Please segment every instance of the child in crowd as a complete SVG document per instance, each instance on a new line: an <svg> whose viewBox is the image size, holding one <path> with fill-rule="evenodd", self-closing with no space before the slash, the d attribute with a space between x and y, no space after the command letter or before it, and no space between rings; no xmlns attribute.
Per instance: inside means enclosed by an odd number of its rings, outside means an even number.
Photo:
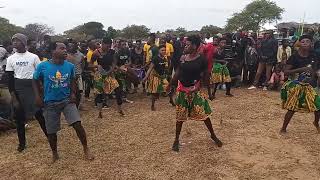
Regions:
<svg viewBox="0 0 320 180"><path fill-rule="evenodd" d="M273 73L268 83L268 89L271 90L280 90L280 89L284 83L285 79L284 73L283 70L283 66L282 64L278 64L275 68Z"/></svg>

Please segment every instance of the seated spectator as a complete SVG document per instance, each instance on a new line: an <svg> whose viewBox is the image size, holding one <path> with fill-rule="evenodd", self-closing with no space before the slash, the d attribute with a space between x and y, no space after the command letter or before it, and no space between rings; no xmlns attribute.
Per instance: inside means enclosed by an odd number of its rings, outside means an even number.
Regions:
<svg viewBox="0 0 320 180"><path fill-rule="evenodd" d="M280 90L280 89L284 83L285 79L285 78L283 70L283 65L279 64L278 64L275 69L268 83L268 89L271 90Z"/></svg>

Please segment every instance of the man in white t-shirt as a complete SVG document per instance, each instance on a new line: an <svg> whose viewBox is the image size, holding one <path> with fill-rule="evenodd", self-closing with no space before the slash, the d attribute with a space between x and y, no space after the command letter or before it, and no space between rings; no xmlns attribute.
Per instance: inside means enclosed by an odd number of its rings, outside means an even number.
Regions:
<svg viewBox="0 0 320 180"><path fill-rule="evenodd" d="M17 51L7 59L6 70L8 74L9 79L8 86L12 99L15 111L16 120L18 137L19 141L18 151L21 152L26 148L25 125L27 118L34 116L38 121L45 135L47 135L45 125L45 121L41 109L35 107L35 96L33 91L32 84L33 74L35 70L37 65L40 64L40 60L38 56L29 52L26 50L27 42L27 38L25 35L17 33L12 38L13 45Z"/></svg>

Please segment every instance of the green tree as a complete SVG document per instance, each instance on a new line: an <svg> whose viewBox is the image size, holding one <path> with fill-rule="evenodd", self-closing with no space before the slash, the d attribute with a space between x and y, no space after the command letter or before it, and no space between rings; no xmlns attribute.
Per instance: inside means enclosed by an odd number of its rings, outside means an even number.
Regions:
<svg viewBox="0 0 320 180"><path fill-rule="evenodd" d="M53 27L49 27L49 26L45 24L33 23L31 24L27 24L24 29L24 34L28 36L29 39L32 39L38 41L42 41L45 34L46 35L53 35L54 33Z"/></svg>
<svg viewBox="0 0 320 180"><path fill-rule="evenodd" d="M10 41L12 36L16 33L24 31L23 30L23 28L10 23L8 19L1 17L0 18L0 41L4 42L5 41Z"/></svg>
<svg viewBox="0 0 320 180"><path fill-rule="evenodd" d="M77 26L72 29L65 31L64 34L69 37L78 40L86 40L90 39L95 38L97 39L102 38L106 35L106 31L102 28L104 28L103 24L102 24L98 22L89 22L82 25Z"/></svg>
<svg viewBox="0 0 320 180"><path fill-rule="evenodd" d="M119 36L121 32L122 31L114 29L112 26L109 26L106 32L106 35L105 36L109 38L113 39Z"/></svg>
<svg viewBox="0 0 320 180"><path fill-rule="evenodd" d="M207 35L205 34L210 34L210 36L212 36L216 34L220 33L224 30L223 29L217 26L211 25L205 25L207 26L203 26L200 31L201 33Z"/></svg>
<svg viewBox="0 0 320 180"><path fill-rule="evenodd" d="M150 32L150 29L148 28L144 25L131 25L126 27L122 30L121 35L123 37L129 39L142 39L147 37Z"/></svg>
<svg viewBox="0 0 320 180"><path fill-rule="evenodd" d="M268 0L256 0L246 6L240 13L234 13L232 17L227 20L226 31L234 31L239 29L246 30L246 31L251 30L255 32L259 31L259 30L264 24L268 23L272 23L282 18L281 16L284 11L285 10L279 7L278 7L276 3Z"/></svg>
<svg viewBox="0 0 320 180"><path fill-rule="evenodd" d="M167 34L171 34L175 33L175 30L173 29L168 29L164 32Z"/></svg>
<svg viewBox="0 0 320 180"><path fill-rule="evenodd" d="M182 27L178 27L175 31L175 35L179 36L181 34L186 34L187 32L187 30L186 29Z"/></svg>
<svg viewBox="0 0 320 180"><path fill-rule="evenodd" d="M91 35L96 38L103 38L105 36L106 32L103 28L104 28L104 25L102 23L96 22L88 22L83 25L83 32L87 35Z"/></svg>

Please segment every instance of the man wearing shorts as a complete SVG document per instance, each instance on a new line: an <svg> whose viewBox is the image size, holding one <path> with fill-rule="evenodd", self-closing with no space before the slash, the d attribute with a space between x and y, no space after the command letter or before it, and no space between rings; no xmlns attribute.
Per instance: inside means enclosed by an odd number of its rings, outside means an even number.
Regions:
<svg viewBox="0 0 320 180"><path fill-rule="evenodd" d="M74 128L83 146L83 148L86 159L90 160L94 159L88 148L87 143L86 133L81 123L80 116L75 103L76 101L76 88L75 68L73 64L65 60L67 53L65 44L59 42L55 42L50 44L49 48L53 59L51 59L38 65L34 74L33 79L34 89L36 96L36 104L41 107L44 107L44 114L48 136L48 140L53 154L53 163L60 158L57 151L57 133L60 129L60 121L61 113L63 113L68 124ZM41 98L40 93L41 83L43 86L43 99Z"/></svg>

